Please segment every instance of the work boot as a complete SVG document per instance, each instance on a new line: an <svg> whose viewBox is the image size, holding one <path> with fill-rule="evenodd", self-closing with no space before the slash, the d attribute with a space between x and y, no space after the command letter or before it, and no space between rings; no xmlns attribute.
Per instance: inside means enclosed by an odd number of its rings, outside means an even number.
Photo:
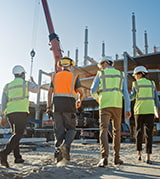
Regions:
<svg viewBox="0 0 160 179"><path fill-rule="evenodd" d="M102 158L97 165L97 167L104 167L108 165L108 161L107 158Z"/></svg>
<svg viewBox="0 0 160 179"><path fill-rule="evenodd" d="M5 168L9 168L9 165L7 161L7 155L5 154L1 151L0 153L0 157L1 165L7 167Z"/></svg>
<svg viewBox="0 0 160 179"><path fill-rule="evenodd" d="M152 162L153 161L149 160L144 161L148 164L152 164Z"/></svg>
<svg viewBox="0 0 160 179"><path fill-rule="evenodd" d="M61 146L62 158L67 160L70 161L69 149L67 148L66 144L64 144Z"/></svg>
<svg viewBox="0 0 160 179"><path fill-rule="evenodd" d="M24 161L22 158L16 158L14 162L17 163L24 163L25 159Z"/></svg>
<svg viewBox="0 0 160 179"><path fill-rule="evenodd" d="M62 153L60 149L59 148L57 149L56 150L54 154L56 164L57 163L63 159L62 157Z"/></svg>
<svg viewBox="0 0 160 179"><path fill-rule="evenodd" d="M138 160L141 161L142 159L142 157L140 156L138 156Z"/></svg>
<svg viewBox="0 0 160 179"><path fill-rule="evenodd" d="M119 159L115 159L114 162L115 165L120 164L120 165L124 163L123 162L122 160L118 158Z"/></svg>

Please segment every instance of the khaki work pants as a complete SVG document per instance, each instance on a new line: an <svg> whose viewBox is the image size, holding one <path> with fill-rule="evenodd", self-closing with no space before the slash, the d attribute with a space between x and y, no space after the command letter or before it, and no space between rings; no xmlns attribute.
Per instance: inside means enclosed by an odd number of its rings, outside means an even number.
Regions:
<svg viewBox="0 0 160 179"><path fill-rule="evenodd" d="M108 107L109 108L104 108L99 110L100 124L99 123L100 131L99 139L100 141L100 147L101 157L104 158L108 158L109 149L108 138L108 132L109 128L110 120L112 120L112 129L113 143L114 155L114 159L119 159L120 143L120 136L121 128L122 112L122 108Z"/></svg>

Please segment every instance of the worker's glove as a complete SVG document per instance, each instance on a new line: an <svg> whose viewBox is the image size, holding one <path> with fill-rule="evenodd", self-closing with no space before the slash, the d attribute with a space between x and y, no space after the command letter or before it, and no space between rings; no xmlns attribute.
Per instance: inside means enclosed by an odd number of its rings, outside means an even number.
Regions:
<svg viewBox="0 0 160 179"><path fill-rule="evenodd" d="M49 118L53 118L54 115L52 114L54 114L53 111L49 110L48 109L47 114Z"/></svg>
<svg viewBox="0 0 160 179"><path fill-rule="evenodd" d="M31 75L29 81L32 82L34 82L34 80L32 76Z"/></svg>

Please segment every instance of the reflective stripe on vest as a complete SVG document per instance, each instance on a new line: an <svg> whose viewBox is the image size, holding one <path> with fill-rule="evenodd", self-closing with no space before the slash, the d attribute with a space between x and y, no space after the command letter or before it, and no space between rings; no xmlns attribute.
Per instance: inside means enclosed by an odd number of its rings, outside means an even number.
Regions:
<svg viewBox="0 0 160 179"><path fill-rule="evenodd" d="M154 100L154 85L152 81L149 81L152 83L149 85L138 85L137 81L133 82L135 83L135 88L137 92L137 96L136 100L138 101L139 100ZM152 88L152 96L150 97L139 97L139 93L138 95L139 91L140 88Z"/></svg>
<svg viewBox="0 0 160 179"><path fill-rule="evenodd" d="M9 98L8 97L8 102L13 101L21 100L27 98L29 98L28 94L26 94L26 88L28 88L28 82L27 84L24 80L23 82L23 85L11 86L13 87L9 87L8 88L9 84L6 85L5 92L8 93L8 91L13 89L22 88L23 92L22 96L21 97Z"/></svg>
<svg viewBox="0 0 160 179"><path fill-rule="evenodd" d="M72 73L68 71L62 71L58 73L53 75L52 79L54 87L54 95L53 95L54 97L57 96L70 97L74 97L74 99L76 94L75 89L75 83L78 76L78 75Z"/></svg>
<svg viewBox="0 0 160 179"><path fill-rule="evenodd" d="M136 99L134 107L134 114L154 114L154 91L155 87L154 82L149 80L145 78L140 78L142 79L133 82L133 86L135 87L136 95Z"/></svg>
<svg viewBox="0 0 160 179"><path fill-rule="evenodd" d="M122 92L122 86L123 74L120 70L120 75L105 75L104 71L100 71L102 72L102 74L100 78L102 79L103 87L103 89L100 89L99 92L116 91L118 91ZM106 85L106 78L120 78L119 87L117 88L107 88Z"/></svg>
<svg viewBox="0 0 160 179"><path fill-rule="evenodd" d="M113 107L122 108L122 91L124 76L123 72L117 70L113 68L107 68L107 69L100 71L99 72L100 83L99 86L99 108Z"/></svg>

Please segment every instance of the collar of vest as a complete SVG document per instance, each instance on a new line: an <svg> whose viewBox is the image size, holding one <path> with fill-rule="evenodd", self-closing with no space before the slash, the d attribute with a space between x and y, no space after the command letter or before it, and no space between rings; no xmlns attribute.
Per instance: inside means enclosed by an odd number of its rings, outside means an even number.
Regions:
<svg viewBox="0 0 160 179"><path fill-rule="evenodd" d="M63 69L62 71L66 71L70 72L71 71L67 69Z"/></svg>

